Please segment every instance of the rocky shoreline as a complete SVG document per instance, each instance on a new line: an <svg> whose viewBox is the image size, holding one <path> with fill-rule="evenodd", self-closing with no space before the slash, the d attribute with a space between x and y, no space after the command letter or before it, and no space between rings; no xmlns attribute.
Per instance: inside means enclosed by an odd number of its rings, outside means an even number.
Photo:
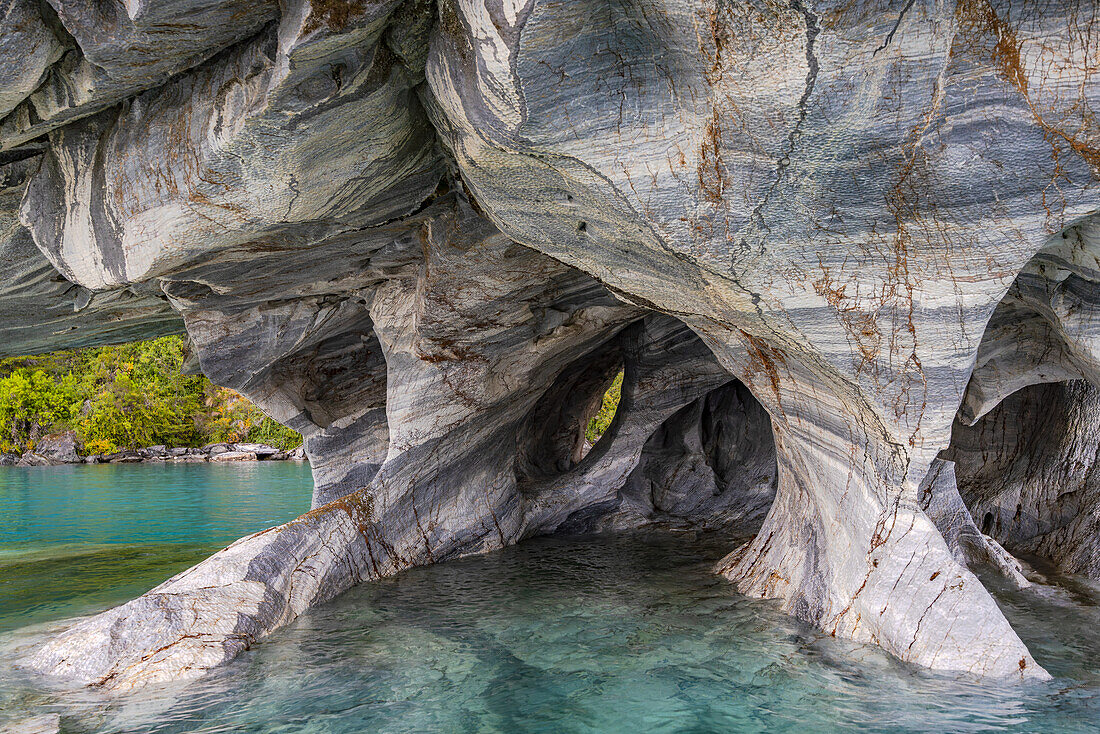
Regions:
<svg viewBox="0 0 1100 734"><path fill-rule="evenodd" d="M307 461L302 445L287 452L266 444L249 442L219 442L200 447L170 447L159 445L135 449L126 449L108 454L94 454L82 456L79 451L79 444L71 433L44 437L33 450L20 455L8 453L0 454L0 466L30 467L35 466L52 466L72 464L116 464L149 462L180 463L270 461Z"/></svg>

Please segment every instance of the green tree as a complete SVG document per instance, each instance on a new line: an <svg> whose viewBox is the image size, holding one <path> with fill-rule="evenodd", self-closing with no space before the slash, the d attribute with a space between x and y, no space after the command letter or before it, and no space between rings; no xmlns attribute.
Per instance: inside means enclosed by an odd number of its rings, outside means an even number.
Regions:
<svg viewBox="0 0 1100 734"><path fill-rule="evenodd" d="M75 394L71 391L71 382L60 383L43 370L31 371L25 368L18 368L0 381L0 425L3 435L0 439L0 450L9 451L18 448L32 446L35 441L55 426L65 424L71 418L74 407Z"/></svg>
<svg viewBox="0 0 1100 734"><path fill-rule="evenodd" d="M601 406L598 412L589 422L586 428L585 435L587 442L594 444L605 433L614 418L621 396L621 388L624 374L621 370L616 376L602 398Z"/></svg>
<svg viewBox="0 0 1100 734"><path fill-rule="evenodd" d="M41 435L71 428L76 430L88 453L103 453L151 445L195 446L214 441L261 441L286 450L301 444L300 435L278 424L234 391L214 386L204 376L182 374L186 343L183 337L171 336L135 343L0 360L0 451L27 451Z"/></svg>
<svg viewBox="0 0 1100 734"><path fill-rule="evenodd" d="M284 451L289 451L301 445L303 441L301 434L279 423L266 415L261 414L260 420L250 430L247 437L248 441L266 444Z"/></svg>

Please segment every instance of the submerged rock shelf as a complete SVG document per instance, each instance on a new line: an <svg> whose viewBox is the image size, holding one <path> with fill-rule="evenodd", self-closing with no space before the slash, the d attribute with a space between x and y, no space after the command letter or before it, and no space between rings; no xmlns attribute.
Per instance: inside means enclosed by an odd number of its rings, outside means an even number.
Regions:
<svg viewBox="0 0 1100 734"><path fill-rule="evenodd" d="M746 595L777 599L784 610L834 636L871 644L918 666L994 678L1047 678L971 567L989 563L1017 587L1031 583L1012 553L1037 554L1065 570L1096 575L1095 394L1100 387L1100 151L1097 8L1087 3L947 2L516 2L381 0L350 4L191 2L99 6L18 0L0 23L0 353L17 354L186 330L200 369L303 435L315 482L314 510L289 523L243 539L133 601L65 629L25 662L32 670L113 692L204 674L320 603L363 581L552 534L661 525L720 530L730 543L716 569ZM583 429L620 369L622 402L607 432L587 451ZM1000 489L989 482L990 466L1003 466L1011 481Z"/></svg>

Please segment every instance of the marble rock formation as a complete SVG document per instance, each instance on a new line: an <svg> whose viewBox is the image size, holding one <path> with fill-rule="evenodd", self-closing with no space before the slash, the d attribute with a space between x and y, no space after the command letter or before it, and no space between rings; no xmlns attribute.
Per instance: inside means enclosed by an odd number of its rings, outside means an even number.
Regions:
<svg viewBox="0 0 1100 734"><path fill-rule="evenodd" d="M1023 0L613 0L284 0L279 3L202 0L100 3L9 1L0 20L0 258L0 352L13 354L186 330L202 370L304 434L315 478L314 510L290 523L247 537L129 603L74 624L25 662L35 670L115 691L201 674L355 583L548 534L661 524L726 532L732 552L716 567L741 593L768 598L829 633L875 644L913 664L982 676L1045 677L971 567L987 566L1027 585L1012 552L1042 555L1067 571L1100 575L1094 530L1100 499L1092 484L1100 370L1100 190L1100 25L1095 2ZM623 399L608 433L588 450L582 428L620 369Z"/></svg>

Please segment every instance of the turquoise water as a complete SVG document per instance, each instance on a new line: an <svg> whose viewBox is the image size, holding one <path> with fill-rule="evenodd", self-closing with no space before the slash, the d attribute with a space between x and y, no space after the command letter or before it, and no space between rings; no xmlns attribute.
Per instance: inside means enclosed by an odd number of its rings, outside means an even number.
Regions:
<svg viewBox="0 0 1100 734"><path fill-rule="evenodd" d="M230 466L217 464L169 464L85 465L25 468L0 468L0 620L0 632L29 624L97 611L132 598L238 538L291 519L309 509L312 481L308 465L296 462L262 462Z"/></svg>
<svg viewBox="0 0 1100 734"><path fill-rule="evenodd" d="M169 686L108 702L93 692L54 693L0 665L0 718L53 712L61 715L63 732L718 732L950 731L1093 732L1100 728L1100 620L1095 587L1075 578L1021 592L997 589L998 599L1037 657L1057 678L1046 684L984 684L912 669L871 648L833 639L778 612L772 603L745 599L708 569L728 549L729 541L711 537L637 533L614 536L536 540L497 553L409 571L397 577L362 586L311 612L221 669L188 686ZM196 467L168 467L155 487L219 480L226 475L184 474ZM0 634L0 648L39 639L44 625ZM195 492L194 497L225 491L222 506L232 507L232 493L267 502L231 483ZM236 528L244 512L190 518L217 536L218 517ZM298 502L308 503L308 483L302 483ZM167 534L179 533L173 523L159 519Z"/></svg>

